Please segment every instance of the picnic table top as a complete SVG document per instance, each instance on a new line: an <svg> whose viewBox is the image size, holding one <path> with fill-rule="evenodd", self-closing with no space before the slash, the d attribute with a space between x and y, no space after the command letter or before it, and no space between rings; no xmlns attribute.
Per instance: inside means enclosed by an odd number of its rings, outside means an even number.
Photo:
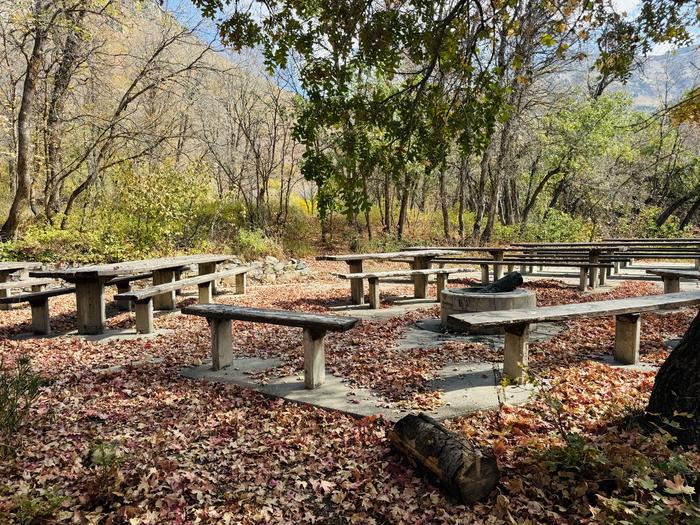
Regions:
<svg viewBox="0 0 700 525"><path fill-rule="evenodd" d="M630 247L661 247L666 246L670 247L683 246L696 246L700 245L700 239L696 240L686 240L682 241L670 240L665 242L655 241L618 241L610 240L587 242L545 242L539 243L535 242L513 243L514 246L533 248L541 247L546 248L557 247L562 248L566 247L579 248L585 247L600 248L604 248L617 247L621 248Z"/></svg>
<svg viewBox="0 0 700 525"><path fill-rule="evenodd" d="M0 262L0 272L12 272L24 269L41 268L42 263L38 262L14 261L10 262Z"/></svg>
<svg viewBox="0 0 700 525"><path fill-rule="evenodd" d="M321 255L316 257L316 260L341 261L383 260L405 257L425 257L430 258L445 255L452 255L460 252L456 250L444 249L425 249L411 250L396 252L389 252L337 255Z"/></svg>
<svg viewBox="0 0 700 525"><path fill-rule="evenodd" d="M523 248L511 246L457 246L441 247L437 246L431 247L413 246L408 248L408 250L447 250L465 252L480 252L504 252L508 251L519 252L523 251Z"/></svg>
<svg viewBox="0 0 700 525"><path fill-rule="evenodd" d="M232 255L202 254L185 256L169 257L132 261L128 261L110 264L94 265L62 269L31 271L30 275L34 277L57 277L65 280L84 279L95 279L103 277L111 277L151 271L177 269L192 264L212 263L223 262L231 259Z"/></svg>
<svg viewBox="0 0 700 525"><path fill-rule="evenodd" d="M667 276L670 277L674 277L700 280L700 271L693 270L677 269L665 269L647 269L645 273L656 275L663 277Z"/></svg>
<svg viewBox="0 0 700 525"><path fill-rule="evenodd" d="M700 291L688 291L674 293L601 301L548 306L531 309L520 309L474 313L455 314L449 317L467 328L555 321L580 318L630 314L656 310L666 306L684 307L700 304Z"/></svg>

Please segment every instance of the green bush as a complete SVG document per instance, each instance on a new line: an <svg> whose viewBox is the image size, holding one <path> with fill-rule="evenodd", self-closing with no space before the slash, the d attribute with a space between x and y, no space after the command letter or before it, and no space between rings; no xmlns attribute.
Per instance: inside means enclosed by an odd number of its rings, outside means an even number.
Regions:
<svg viewBox="0 0 700 525"><path fill-rule="evenodd" d="M278 257L283 257L283 250L279 243L273 239L266 236L258 230L254 230L240 229L237 234L232 247L234 252L245 260L251 260L270 255Z"/></svg>
<svg viewBox="0 0 700 525"><path fill-rule="evenodd" d="M4 362L0 361L0 455L4 455L11 450L18 433L26 421L32 404L38 395L39 389L43 382L41 377L32 370L29 356L24 355L19 357L13 367L5 367Z"/></svg>
<svg viewBox="0 0 700 525"><path fill-rule="evenodd" d="M593 233L593 224L553 208L550 208L547 214L535 222L526 224L523 233L520 237L525 241L556 242L584 242L590 240Z"/></svg>

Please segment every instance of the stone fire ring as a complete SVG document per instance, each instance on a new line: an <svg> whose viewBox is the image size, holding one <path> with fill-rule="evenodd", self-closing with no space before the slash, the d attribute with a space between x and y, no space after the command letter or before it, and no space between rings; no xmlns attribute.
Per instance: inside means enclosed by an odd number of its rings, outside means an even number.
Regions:
<svg viewBox="0 0 700 525"><path fill-rule="evenodd" d="M470 288L460 288L444 289L441 293L441 321L444 329L459 331L465 330L451 321L448 316L455 314L531 308L536 308L536 296L534 292L523 289L517 289L509 292L491 293L480 292L480 288L474 287ZM478 332L472 330L472 333L487 334L499 334L504 332L502 327L479 328Z"/></svg>

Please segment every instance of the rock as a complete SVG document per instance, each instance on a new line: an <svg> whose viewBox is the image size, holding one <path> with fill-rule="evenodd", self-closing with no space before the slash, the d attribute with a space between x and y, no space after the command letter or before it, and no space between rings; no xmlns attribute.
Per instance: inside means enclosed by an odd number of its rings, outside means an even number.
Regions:
<svg viewBox="0 0 700 525"><path fill-rule="evenodd" d="M279 261L276 257L272 256L266 256L264 260L265 263L268 264L275 264L279 262Z"/></svg>

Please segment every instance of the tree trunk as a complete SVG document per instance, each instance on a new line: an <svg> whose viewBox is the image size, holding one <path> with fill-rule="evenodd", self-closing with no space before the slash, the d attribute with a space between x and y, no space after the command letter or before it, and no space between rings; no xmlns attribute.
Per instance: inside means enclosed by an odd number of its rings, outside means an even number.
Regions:
<svg viewBox="0 0 700 525"><path fill-rule="evenodd" d="M675 436L679 444L700 446L700 313L698 313L678 345L671 353L658 371L647 409L648 418Z"/></svg>
<svg viewBox="0 0 700 525"><path fill-rule="evenodd" d="M449 208L446 181L446 168L444 167L439 170L439 196L442 215L444 235L446 239L450 238L451 229L450 225Z"/></svg>
<svg viewBox="0 0 700 525"><path fill-rule="evenodd" d="M8 240L14 237L23 217L28 211L32 183L31 168L31 133L32 125L31 120L38 97L36 95L38 78L42 69L43 63L44 44L46 35L46 29L40 25L41 13L43 9L43 1L37 1L35 9L37 20L35 30L32 53L28 61L23 87L22 98L19 109L17 121L17 146L16 177L17 183L15 195L6 221L0 230L0 239Z"/></svg>
<svg viewBox="0 0 700 525"><path fill-rule="evenodd" d="M700 198L698 198L691 207L686 214L684 218L681 222L679 226L681 230L684 230L688 225L695 215L700 207Z"/></svg>
<svg viewBox="0 0 700 525"><path fill-rule="evenodd" d="M495 458L490 454L485 454L470 443L462 436L449 431L439 423L425 414L415 415L409 414L397 422L388 435L389 441L412 460L432 473L446 490L461 503L472 503L486 497L495 487L499 479L499 472Z"/></svg>
<svg viewBox="0 0 700 525"><path fill-rule="evenodd" d="M397 239L400 240L403 238L404 230L407 217L408 207L408 203L410 192L410 181L408 173L404 180L404 187L402 191L400 208L398 221L397 232Z"/></svg>

